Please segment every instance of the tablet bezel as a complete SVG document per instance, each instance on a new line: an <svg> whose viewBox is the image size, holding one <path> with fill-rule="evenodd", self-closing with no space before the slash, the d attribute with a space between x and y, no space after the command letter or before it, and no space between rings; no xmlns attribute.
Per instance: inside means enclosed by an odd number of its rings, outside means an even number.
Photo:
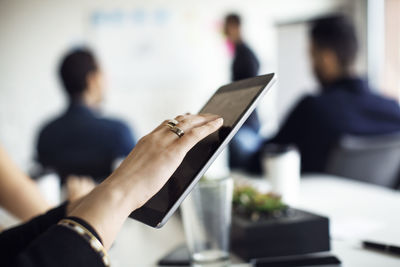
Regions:
<svg viewBox="0 0 400 267"><path fill-rule="evenodd" d="M168 220L187 196L193 189L200 179L219 155L228 144L243 124L254 110L261 99L272 86L276 80L276 75L272 73L230 83L221 87L213 94L213 95L207 103L203 106L202 110L206 107L215 94L225 91L234 90L238 90L242 88L248 88L256 86L263 86L258 94L243 114L239 120L234 126L226 138L219 146L215 152L197 174L189 185L170 209L165 213L153 209L144 205L140 208L132 212L129 217L139 221L155 228L161 228Z"/></svg>

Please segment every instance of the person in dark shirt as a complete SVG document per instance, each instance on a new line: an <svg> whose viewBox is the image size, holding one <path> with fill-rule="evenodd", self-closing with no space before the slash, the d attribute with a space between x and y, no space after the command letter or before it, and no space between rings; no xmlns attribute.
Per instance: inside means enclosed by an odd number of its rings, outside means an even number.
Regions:
<svg viewBox="0 0 400 267"><path fill-rule="evenodd" d="M80 199L60 206L19 226L0 232L0 249L1 267L51 267L55 266L66 267L89 267L111 266L107 253L123 224L131 212L139 208L161 189L179 166L189 150L201 140L219 129L223 124L223 119L218 116L210 114L202 115L183 115L175 118L178 122L177 127L183 131L185 135L179 135L168 126L168 120L162 123L148 135L144 136L116 170L110 176L87 195ZM14 167L4 155L0 153L0 183L7 176L20 175L18 169ZM12 200L0 198L0 205Z"/></svg>
<svg viewBox="0 0 400 267"><path fill-rule="evenodd" d="M375 94L369 87L366 81L360 78L355 74L354 65L358 49L357 39L354 27L347 17L340 16L334 16L315 20L310 29L311 57L314 73L320 85L320 93L316 95L308 95L302 98L291 112L275 137L266 143L284 144L293 144L297 146L301 155L301 171L309 173L324 172L331 151L342 136L347 134L364 136L386 134L400 132L400 108L397 102ZM262 151L257 155L262 158Z"/></svg>
<svg viewBox="0 0 400 267"><path fill-rule="evenodd" d="M99 107L104 95L104 88L103 76L98 63L92 52L87 49L78 49L66 55L61 64L59 71L60 77L69 100L69 105L64 113L44 126L40 132L37 144L37 150L38 160L44 168L56 171L64 181L68 175L80 175L89 176L100 181L110 174L116 161L126 156L135 145L135 138L127 125L118 120L102 118L99 112Z"/></svg>
<svg viewBox="0 0 400 267"><path fill-rule="evenodd" d="M256 56L243 40L241 30L241 19L239 15L235 14L230 14L225 17L224 31L228 41L232 45L234 52L234 57L231 70L232 76L232 81L236 81L252 77L257 76L259 71L259 62ZM230 143L229 148L229 164L232 169L244 169L251 172L251 169L246 169L247 163L249 156L259 149L263 139L259 136L259 131L261 127L257 111L254 111L249 117Z"/></svg>

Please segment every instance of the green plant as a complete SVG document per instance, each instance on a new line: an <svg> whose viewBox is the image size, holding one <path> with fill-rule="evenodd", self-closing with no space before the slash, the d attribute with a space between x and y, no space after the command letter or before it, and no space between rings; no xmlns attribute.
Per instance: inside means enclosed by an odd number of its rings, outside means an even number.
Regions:
<svg viewBox="0 0 400 267"><path fill-rule="evenodd" d="M288 206L282 202L281 198L279 195L272 193L266 193L268 194L261 193L254 188L250 186L239 186L235 188L233 196L233 202L234 212L240 215L251 218L253 220L257 220L262 217L268 218L271 217L278 217L282 215L288 208Z"/></svg>

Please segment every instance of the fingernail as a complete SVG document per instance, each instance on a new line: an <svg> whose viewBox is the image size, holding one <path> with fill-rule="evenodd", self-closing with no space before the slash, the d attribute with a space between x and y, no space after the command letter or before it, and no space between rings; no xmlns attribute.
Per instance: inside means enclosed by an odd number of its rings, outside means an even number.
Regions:
<svg viewBox="0 0 400 267"><path fill-rule="evenodd" d="M219 123L223 123L223 118L221 117L218 118L214 120Z"/></svg>

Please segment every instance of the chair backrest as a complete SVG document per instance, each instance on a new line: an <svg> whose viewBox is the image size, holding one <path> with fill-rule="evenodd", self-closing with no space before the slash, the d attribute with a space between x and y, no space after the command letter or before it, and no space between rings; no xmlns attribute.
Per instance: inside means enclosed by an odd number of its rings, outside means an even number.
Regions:
<svg viewBox="0 0 400 267"><path fill-rule="evenodd" d="M398 188L400 184L400 133L377 136L344 136L333 150L327 165L326 172L332 174L379 185L390 188Z"/></svg>

